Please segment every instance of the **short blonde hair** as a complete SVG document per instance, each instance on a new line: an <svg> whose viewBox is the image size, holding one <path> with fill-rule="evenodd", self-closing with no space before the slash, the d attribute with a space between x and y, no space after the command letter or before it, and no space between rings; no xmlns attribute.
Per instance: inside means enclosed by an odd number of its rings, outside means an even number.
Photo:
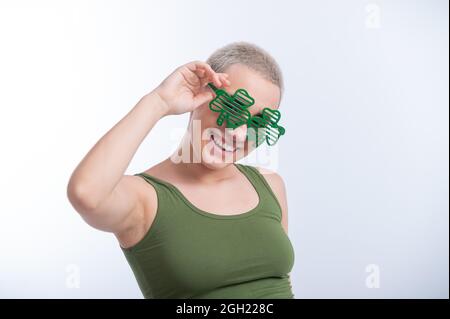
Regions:
<svg viewBox="0 0 450 319"><path fill-rule="evenodd" d="M284 88L283 77L280 67L273 57L265 50L254 44L246 42L234 42L216 50L206 61L212 68L215 72L222 73L231 65L240 63L248 67L257 72L269 81L276 85L280 88L281 95L283 95Z"/></svg>

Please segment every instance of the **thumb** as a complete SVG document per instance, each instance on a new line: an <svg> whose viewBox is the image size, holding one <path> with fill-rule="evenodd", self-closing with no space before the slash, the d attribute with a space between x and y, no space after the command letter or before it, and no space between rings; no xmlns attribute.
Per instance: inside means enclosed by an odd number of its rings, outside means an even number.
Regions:
<svg viewBox="0 0 450 319"><path fill-rule="evenodd" d="M209 91L205 91L196 95L193 99L193 103L194 109L207 102L213 99L214 97L213 93Z"/></svg>

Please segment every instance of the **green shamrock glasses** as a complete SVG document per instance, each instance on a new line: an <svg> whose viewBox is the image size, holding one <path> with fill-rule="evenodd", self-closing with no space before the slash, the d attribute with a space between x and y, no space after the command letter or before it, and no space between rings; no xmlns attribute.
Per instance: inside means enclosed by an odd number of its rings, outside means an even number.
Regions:
<svg viewBox="0 0 450 319"><path fill-rule="evenodd" d="M256 147L260 145L265 141L271 146L277 143L280 136L285 134L285 129L278 124L281 117L280 111L265 107L261 113L253 116L247 109L254 104L254 100L245 89L238 89L231 97L225 90L219 89L209 82L208 86L215 92L216 96L209 104L209 108L214 112L219 113L216 123L221 127L225 121L226 127L234 129L242 125L247 125L247 139L255 142Z"/></svg>

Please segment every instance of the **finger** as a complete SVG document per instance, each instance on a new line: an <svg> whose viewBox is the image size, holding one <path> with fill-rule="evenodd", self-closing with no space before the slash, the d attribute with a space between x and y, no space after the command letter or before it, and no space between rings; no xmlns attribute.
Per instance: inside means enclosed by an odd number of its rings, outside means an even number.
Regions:
<svg viewBox="0 0 450 319"><path fill-rule="evenodd" d="M223 87L231 85L230 84L230 83L223 74L219 74L219 78L221 82Z"/></svg>
<svg viewBox="0 0 450 319"><path fill-rule="evenodd" d="M209 81L213 82L215 86L220 87L222 86L218 73L217 73L212 69L210 65L204 62L200 61L196 61L192 63L194 63L195 69L200 69L204 70Z"/></svg>
<svg viewBox="0 0 450 319"><path fill-rule="evenodd" d="M213 93L212 92L207 90L208 91L205 91L196 95L193 99L194 109L203 104L213 99L214 97Z"/></svg>
<svg viewBox="0 0 450 319"><path fill-rule="evenodd" d="M196 67L195 71L192 71L196 74L200 81L200 85L201 87L205 87L210 81L211 83L211 79L207 74L207 70L206 70L202 68ZM223 82L222 80L222 84L224 84ZM220 80L220 77L219 78Z"/></svg>
<svg viewBox="0 0 450 319"><path fill-rule="evenodd" d="M204 87L210 82L208 78L206 76L200 79L200 81L201 85L199 86Z"/></svg>
<svg viewBox="0 0 450 319"><path fill-rule="evenodd" d="M199 87L197 86L204 87L211 81L208 77L207 75L207 71L204 69L191 66L189 67L188 65L188 68L191 73L192 77L196 78L195 79L195 83L193 82L192 82L194 86Z"/></svg>
<svg viewBox="0 0 450 319"><path fill-rule="evenodd" d="M224 86L230 86L231 84L231 83L228 79L228 75L224 73L220 73L219 75L220 79Z"/></svg>
<svg viewBox="0 0 450 319"><path fill-rule="evenodd" d="M201 78L205 77L206 73L207 72L203 69L197 69L193 72L200 78Z"/></svg>

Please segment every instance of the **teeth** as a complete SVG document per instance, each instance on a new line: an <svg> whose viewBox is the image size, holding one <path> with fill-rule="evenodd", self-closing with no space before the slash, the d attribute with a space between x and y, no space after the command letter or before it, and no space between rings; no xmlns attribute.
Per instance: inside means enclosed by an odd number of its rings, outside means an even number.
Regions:
<svg viewBox="0 0 450 319"><path fill-rule="evenodd" d="M227 144L222 143L221 139L219 138L215 139L213 135L212 138L212 139L215 144L216 145L223 150L229 152L233 152L236 150L231 146L230 146Z"/></svg>

